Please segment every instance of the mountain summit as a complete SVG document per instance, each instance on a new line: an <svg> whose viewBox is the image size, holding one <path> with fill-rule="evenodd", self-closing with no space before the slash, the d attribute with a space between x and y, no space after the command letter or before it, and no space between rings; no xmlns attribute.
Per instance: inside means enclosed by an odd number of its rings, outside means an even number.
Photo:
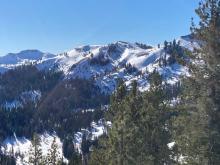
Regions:
<svg viewBox="0 0 220 165"><path fill-rule="evenodd" d="M178 81L180 75L187 75L187 68L179 64L176 60L172 61L165 65L162 65L162 61L167 60L172 57L172 51L168 52L167 51L164 45L154 47L140 43L132 43L121 41L120 41L106 45L89 45L78 47L66 52L56 55L35 50L28 50L22 51L16 54L14 53L7 54L6 56L0 57L0 72L3 72L21 65L34 64L39 70L49 70L53 69L64 72L65 79L73 79L77 78L88 79L93 79L97 85L101 88L103 92L111 93L115 88L117 80L121 78L129 85L133 80L137 80L139 85L139 90L144 90L148 89L147 77L149 73L156 69L163 77L167 83L174 83ZM196 43L188 36L184 36L173 44L178 44L181 49L192 50Z"/></svg>

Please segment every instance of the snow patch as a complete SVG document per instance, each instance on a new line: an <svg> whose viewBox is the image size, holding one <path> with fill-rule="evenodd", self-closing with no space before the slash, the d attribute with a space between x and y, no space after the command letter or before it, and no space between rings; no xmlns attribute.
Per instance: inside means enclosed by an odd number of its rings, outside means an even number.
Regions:
<svg viewBox="0 0 220 165"><path fill-rule="evenodd" d="M96 123L97 122L92 122L91 125L90 129L81 129L81 131L80 131L76 133L75 133L74 137L74 141L73 141L75 149L77 150L77 152L81 153L81 146L83 134L87 134L86 135L88 139L88 140L93 141L97 139L105 133L107 133L106 127L111 127L111 122L107 121L107 122L102 121L104 120L100 120Z"/></svg>
<svg viewBox="0 0 220 165"><path fill-rule="evenodd" d="M13 155L16 159L16 164L19 165L28 165L28 163L29 155L30 148L32 145L30 140L24 137L20 138L16 137L16 135L13 136L4 140L3 145L1 148L2 152L6 155ZM58 146L58 151L61 159L63 156L62 147L62 143L60 139L56 134L51 134L45 133L41 135L40 134L41 143L40 143L42 151L43 156L46 156L49 150L54 139L55 137L56 139L56 143ZM64 161L68 163L67 159L64 158Z"/></svg>

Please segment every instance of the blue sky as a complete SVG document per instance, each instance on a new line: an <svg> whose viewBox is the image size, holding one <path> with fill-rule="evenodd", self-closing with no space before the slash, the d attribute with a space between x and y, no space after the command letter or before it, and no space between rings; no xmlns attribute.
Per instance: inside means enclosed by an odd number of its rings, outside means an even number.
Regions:
<svg viewBox="0 0 220 165"><path fill-rule="evenodd" d="M198 5L199 0L0 0L0 55L4 55L9 52L17 52L26 49L37 49L48 52L57 53L68 50L80 45L91 44L104 44L120 40L134 42L141 42L154 45L165 40L170 40L189 33L189 29L191 17L195 17L194 10Z"/></svg>

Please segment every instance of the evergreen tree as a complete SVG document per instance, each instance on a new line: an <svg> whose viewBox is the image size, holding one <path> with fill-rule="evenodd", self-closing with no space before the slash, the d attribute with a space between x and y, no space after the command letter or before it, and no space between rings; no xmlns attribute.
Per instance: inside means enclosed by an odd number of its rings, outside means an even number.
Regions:
<svg viewBox="0 0 220 165"><path fill-rule="evenodd" d="M136 96L138 91L138 85L137 81L133 81L131 85L132 86L131 91L132 96Z"/></svg>
<svg viewBox="0 0 220 165"><path fill-rule="evenodd" d="M88 159L89 149L90 145L88 139L87 141L87 137L86 133L83 133L81 146L82 156L82 165L88 165Z"/></svg>
<svg viewBox="0 0 220 165"><path fill-rule="evenodd" d="M196 64L191 66L191 76L184 85L185 91L183 97L182 103L179 107L179 114L174 123L175 129L174 133L176 140L176 146L180 154L185 155L185 160L188 164L205 165L216 165L220 163L220 64L220 0L205 0L199 4L199 7L196 12L200 19L199 25L197 28L194 24L191 28L194 38L200 43L200 48L196 49L193 55Z"/></svg>
<svg viewBox="0 0 220 165"><path fill-rule="evenodd" d="M64 139L63 144L63 156L68 159L69 162L67 163L70 165L80 165L81 163L81 158L79 153L77 152L76 151L73 145L73 138L70 136L68 136Z"/></svg>
<svg viewBox="0 0 220 165"><path fill-rule="evenodd" d="M169 120L169 114L165 104L163 103L165 99L163 92L162 84L162 80L158 73L154 72L151 76L151 87L150 91L146 92L145 94L141 94L137 89L137 82L132 82L132 89L128 92L125 87L123 83L118 88L118 89L112 97L112 101L110 107L109 113L111 114L111 118L113 122L112 126L109 130L107 136L99 141L99 146L91 155L91 159L90 164L96 164L125 165L134 164L143 165L147 164L151 165L156 164L167 164L171 163L170 156L171 153L167 146L170 141ZM123 97L119 97L118 95L122 89L125 89Z"/></svg>
<svg viewBox="0 0 220 165"><path fill-rule="evenodd" d="M164 46L165 52L167 50L168 46L168 42L166 41L164 41Z"/></svg>
<svg viewBox="0 0 220 165"><path fill-rule="evenodd" d="M162 84L162 79L160 75L155 71L150 75L150 90L143 95L143 103L142 108L138 111L140 111L140 118L138 123L140 128L138 132L139 133L139 137L142 141L139 148L142 148L142 156L143 164L155 165L158 164L172 164L171 156L171 152L166 145L171 141L171 135L170 128L171 130L170 119L170 109L166 102L167 98L164 90L164 86Z"/></svg>
<svg viewBox="0 0 220 165"><path fill-rule="evenodd" d="M69 161L68 164L71 165L81 165L81 161L82 163L81 158L79 154L74 152L71 158L67 160Z"/></svg>
<svg viewBox="0 0 220 165"><path fill-rule="evenodd" d="M43 164L43 159L41 147L40 143L41 141L40 137L35 133L33 136L32 142L30 143L32 143L29 151L29 157L28 164L33 165L43 165L44 163Z"/></svg>
<svg viewBox="0 0 220 165"><path fill-rule="evenodd" d="M47 158L46 160L48 165L61 165L62 163L59 151L58 150L58 146L56 141L56 137L54 137L54 138L48 153Z"/></svg>
<svg viewBox="0 0 220 165"><path fill-rule="evenodd" d="M108 136L103 138L103 140L100 140L99 143L100 148L99 149L94 151L91 156L92 157L90 163L91 164L113 164L117 165L118 164L125 164L125 134L126 129L125 126L125 114L126 116L125 110L122 103L125 98L127 94L126 86L125 85L122 80L119 80L118 87L115 93L112 95L110 108L107 114L107 120L115 121L108 133Z"/></svg>

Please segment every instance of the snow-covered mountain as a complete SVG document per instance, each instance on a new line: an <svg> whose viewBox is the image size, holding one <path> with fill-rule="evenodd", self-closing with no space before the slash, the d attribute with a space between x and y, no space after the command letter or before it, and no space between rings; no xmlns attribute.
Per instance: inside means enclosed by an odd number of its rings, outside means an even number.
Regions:
<svg viewBox="0 0 220 165"><path fill-rule="evenodd" d="M44 53L38 50L25 50L18 53L10 53L4 56L0 57L0 72L4 72L15 67L20 65L31 64L35 62L40 60L49 59L55 57L55 55L48 53Z"/></svg>
<svg viewBox="0 0 220 165"><path fill-rule="evenodd" d="M173 83L177 82L180 76L187 74L187 68L177 63L163 67L159 66L159 58L164 57L169 59L169 55L166 54L163 46L159 47L152 47L144 44L136 43L131 43L119 41L108 45L92 45L82 46L66 52L56 55L45 53L35 50L28 50L15 54L9 54L0 58L0 72L4 72L17 66L27 64L35 64L40 69L56 69L64 72L66 79L77 78L94 79L96 84L101 88L103 92L110 93L115 89L117 78L123 78L128 86L132 80L137 80L141 91L145 90L149 87L147 80L149 73L155 69L159 71L167 83ZM188 50L192 50L196 43L188 36L184 36L179 39L180 45Z"/></svg>
<svg viewBox="0 0 220 165"><path fill-rule="evenodd" d="M106 45L90 45L78 47L66 52L56 55L41 52L37 50L27 50L17 53L12 53L5 55L7 56L0 57L0 73L3 73L18 66L31 64L36 66L40 70L51 70L53 69L64 72L64 80L78 78L94 80L95 84L100 87L102 92L110 94L115 90L117 81L120 78L124 80L127 86L129 86L133 80L137 80L139 86L139 90L144 91L148 89L149 87L148 79L150 74L156 69L163 77L164 82L170 84L174 84L179 81L180 77L188 75L188 68L182 65L177 61L165 65L161 65L161 59L165 59L168 60L171 54L167 53L163 44L155 47L139 43L132 43L119 41ZM4 101L2 106L7 109L9 109L21 107L27 103L31 102L35 105L39 102L41 98L53 98L55 96L56 88L54 91L47 93L49 95L44 95L43 90L31 88L31 89L19 92L14 99L6 100ZM89 128L82 129L74 134L74 139L73 143L76 149L80 152L83 132L87 132L91 139L96 139L106 131L104 128L103 122L101 120L97 123L92 122ZM5 148L0 148L7 155L14 146L15 152L23 151L20 154L24 155L24 159L27 160L27 154L31 141L25 138L17 138L15 135L13 138L4 140ZM198 47L198 42L194 41L190 36L183 36L177 42L179 43L180 47L191 52L196 47ZM56 135L45 134L41 135L42 143L42 148L45 153L48 148L51 144L53 137L57 137L61 155L62 157L62 143ZM21 157L16 157L17 163L18 165L21 161ZM60 97L66 96L59 93ZM110 123L104 123L106 125Z"/></svg>

